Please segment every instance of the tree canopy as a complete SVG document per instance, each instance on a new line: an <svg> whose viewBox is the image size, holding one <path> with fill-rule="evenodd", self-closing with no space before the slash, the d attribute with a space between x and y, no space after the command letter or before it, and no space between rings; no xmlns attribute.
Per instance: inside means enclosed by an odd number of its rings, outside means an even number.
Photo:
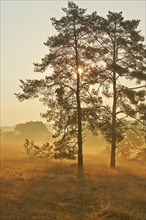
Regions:
<svg viewBox="0 0 146 220"><path fill-rule="evenodd" d="M106 19L94 12L90 15L86 14L86 9L82 9L72 2L68 2L68 7L62 9L65 15L59 19L51 18L52 24L56 31L56 35L47 38L49 39L43 44L48 47L49 51L42 59L41 63L34 63L34 71L39 72L46 72L49 66L54 71L48 74L44 79L38 80L31 80L21 81L21 85L22 93L15 94L20 101L31 98L39 98L48 108L47 112L41 115L46 118L48 122L54 122L54 128L57 132L53 135L59 139L53 143L58 149L67 148L71 150L77 148L78 152L78 167L79 175L83 176L83 156L82 152L83 138L83 129L87 127L94 133L100 128L107 140L111 142L111 167L115 167L115 152L117 143L121 141L124 136L125 128L125 123L126 117L131 117L140 121L143 117L145 88L144 81L146 78L145 72L146 68L146 51L143 43L144 39L140 34L137 28L139 24L139 20L124 20L122 13L109 12ZM133 89L129 85L130 80L134 83Z"/></svg>
<svg viewBox="0 0 146 220"><path fill-rule="evenodd" d="M39 121L35 121L37 122L28 122L20 124L17 124L15 127L15 133L16 133L21 137L34 139L39 140L46 140L50 138L50 134L48 130L45 125L41 122Z"/></svg>

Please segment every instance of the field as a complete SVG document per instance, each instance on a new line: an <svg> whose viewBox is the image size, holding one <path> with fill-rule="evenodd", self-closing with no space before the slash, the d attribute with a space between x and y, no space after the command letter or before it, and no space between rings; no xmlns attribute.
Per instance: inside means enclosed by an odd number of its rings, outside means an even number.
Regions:
<svg viewBox="0 0 146 220"><path fill-rule="evenodd" d="M2 158L1 167L1 216L0 214L1 220L145 220L146 195L145 168L141 165L132 165L134 164L125 165L119 164L115 170L110 170L107 164L98 156L85 156L84 161L84 165L85 175L84 179L80 180L76 177L77 169L75 161L71 162L64 161L30 160L26 158L17 158L13 159L7 158Z"/></svg>

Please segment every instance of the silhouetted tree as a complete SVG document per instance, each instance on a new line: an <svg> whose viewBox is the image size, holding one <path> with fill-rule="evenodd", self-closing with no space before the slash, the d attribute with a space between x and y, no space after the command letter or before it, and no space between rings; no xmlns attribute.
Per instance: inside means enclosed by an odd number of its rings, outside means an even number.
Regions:
<svg viewBox="0 0 146 220"><path fill-rule="evenodd" d="M102 131L106 137L106 138L111 144L111 157L110 166L115 168L115 155L116 147L117 143L123 139L125 132L125 121L128 116L140 122L140 117L143 118L145 113L144 112L144 108L145 94L146 92L144 82L146 79L146 73L145 75L146 67L146 52L144 44L144 37L142 37L137 29L140 21L138 20L124 20L122 13L109 12L106 19L98 16L94 12L94 22L90 22L90 26L89 28L96 43L94 44L96 48L100 54L100 59L99 63L103 66L104 71L101 73L100 78L103 79L100 86L102 93L105 97L105 103L109 103L102 106L103 108L103 114L102 119L100 125ZM129 82L133 81L132 82L131 87Z"/></svg>
<svg viewBox="0 0 146 220"><path fill-rule="evenodd" d="M142 128L135 123L127 122L129 123L126 123L127 128L123 139L119 144L118 142L117 149L117 155L124 159L129 159L133 157L140 152L141 152L144 147L145 143L145 141L144 132Z"/></svg>
<svg viewBox="0 0 146 220"><path fill-rule="evenodd" d="M51 136L46 127L42 122L38 121L34 122L28 122L16 125L15 130L16 133L21 137L34 139L34 138L38 140L48 140Z"/></svg>
<svg viewBox="0 0 146 220"><path fill-rule="evenodd" d="M136 155L134 159L133 157L133 161L143 162L146 163L146 148L142 148Z"/></svg>
<svg viewBox="0 0 146 220"><path fill-rule="evenodd" d="M116 144L123 139L125 130L125 119L129 116L139 121L143 115L145 90L143 90L144 85L140 84L145 80L145 48L143 43L144 39L137 30L139 20L124 20L121 12L117 13L109 12L107 19L100 17L95 11L90 15L85 15L85 9L82 9L72 2L68 2L68 8L63 8L65 15L59 20L52 18L52 25L56 28L57 34L49 38L45 44L49 50L49 54L45 55L40 64L35 63L35 72L45 72L49 66L54 71L41 80L31 80L21 81L21 87L23 92L16 95L20 101L31 98L39 98L44 104L48 106L48 111L41 115L49 121L54 121L55 137L60 139L53 143L60 148L66 146L72 148L78 147L78 171L79 176L83 176L83 159L82 148L83 138L82 131L84 126L88 124L90 130L96 134L98 126L106 137L107 141L111 142L111 159L110 166L115 168L115 158ZM134 87L126 86L126 81L133 81ZM105 104L103 104L102 96L104 95ZM112 103L106 104L110 99ZM135 83L140 85L135 87Z"/></svg>
<svg viewBox="0 0 146 220"><path fill-rule="evenodd" d="M63 148L63 146L61 143L61 148L58 141L58 146L56 145L52 145L48 143L46 143L41 146L35 144L34 141L29 141L27 138L25 141L24 147L26 152L30 159L40 158L47 159L60 159L58 160L66 159L75 160L77 155L76 148L71 148L66 145L65 144Z"/></svg>
<svg viewBox="0 0 146 220"><path fill-rule="evenodd" d="M58 20L54 18L51 19L52 23L56 30L57 34L49 38L45 44L49 49L49 53L42 60L41 64L34 63L36 72L44 72L49 66L53 69L53 73L41 80L28 80L25 82L21 80L21 87L23 92L16 95L20 101L31 98L37 98L41 95L41 101L48 106L48 111L41 115L46 118L48 122L54 121L54 128L56 132L54 136L60 138L53 144L59 149L67 147L67 149L71 148L74 152L75 147L78 147L78 175L83 177L83 155L82 151L83 137L82 132L84 124L90 121L91 116L94 112L90 105L91 101L90 95L88 94L90 85L90 81L89 72L91 72L92 68L90 60L92 60L92 56L87 58L87 52L91 53L91 49L89 39L89 33L86 25L89 19L85 14L86 9L82 9L72 2L68 2L68 8L61 9L66 13L62 18ZM96 105L100 105L101 99L94 99L97 95L96 93L92 95L92 101L94 101Z"/></svg>

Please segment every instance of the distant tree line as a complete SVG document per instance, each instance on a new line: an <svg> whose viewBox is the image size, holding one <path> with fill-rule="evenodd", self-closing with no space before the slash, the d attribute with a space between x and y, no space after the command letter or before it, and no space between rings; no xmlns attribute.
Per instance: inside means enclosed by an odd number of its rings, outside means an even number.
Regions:
<svg viewBox="0 0 146 220"><path fill-rule="evenodd" d="M39 141L48 141L52 136L51 132L49 132L45 125L40 121L32 122L33 121L29 122L18 124L15 126L13 130L6 131L1 129L1 134L2 142L10 142L16 144L16 142L18 142L22 140L24 142L27 138L32 140Z"/></svg>
<svg viewBox="0 0 146 220"><path fill-rule="evenodd" d="M54 36L50 36L44 44L48 47L49 51L42 59L41 63L34 63L34 72L45 72L49 66L53 69L53 73L48 73L44 79L38 80L20 80L22 92L15 95L21 101L32 98L40 98L40 100L48 108L47 112L42 114L42 117L46 118L48 122L54 121L55 137L59 139L53 143L58 150L65 149L69 149L72 153L77 148L78 164L78 175L83 177L83 129L90 129L95 135L100 130L107 140L111 145L111 154L110 165L113 169L116 163L115 160L117 147L124 137L128 128L126 121L132 118L134 123L144 124L146 115L145 108L145 100L146 60L146 51L144 43L144 38L138 29L139 20L125 20L121 12L118 13L109 11L106 18L99 16L96 11L91 14L86 14L86 9L79 8L74 2L68 2L68 7L62 9L65 15L59 19L51 18L52 24L57 32Z"/></svg>
<svg viewBox="0 0 146 220"><path fill-rule="evenodd" d="M60 160L64 159L75 160L77 155L77 148L71 149L66 146L62 147L53 145L52 142L53 142L51 130L52 130L51 125L49 125L49 129L47 129L48 125L46 125L39 121L34 122L30 122L22 123L17 125L13 127L1 127L0 132L1 142L3 149L7 150L7 146L14 148L20 150L24 142L25 152L30 159L34 159L38 158L45 159L56 159ZM118 144L116 154L119 159L126 160L138 161L142 163L145 161L146 155L146 149L144 146L145 142L144 131L138 125L132 125L129 121L128 123L129 129L127 129L123 140ZM88 129L83 133L86 135L84 143L86 149L85 149L88 154L92 153L96 154L100 152L100 154L106 158L110 155L110 150L109 146L105 141L103 135L99 133L96 139ZM93 150L90 152L89 149Z"/></svg>

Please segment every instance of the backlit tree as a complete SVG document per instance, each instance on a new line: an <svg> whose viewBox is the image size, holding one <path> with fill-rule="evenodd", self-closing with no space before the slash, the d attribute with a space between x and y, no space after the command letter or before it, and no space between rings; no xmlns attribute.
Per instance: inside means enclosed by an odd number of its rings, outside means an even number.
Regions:
<svg viewBox="0 0 146 220"><path fill-rule="evenodd" d="M89 74L93 69L91 65L92 56L88 56L91 54L91 43L89 41L89 32L86 26L89 19L89 17L85 15L86 10L80 8L72 2L68 2L68 8L62 9L65 14L61 19L52 18L51 21L56 30L56 35L49 37L45 44L49 48L49 53L45 55L40 64L34 63L36 73L37 72L45 72L49 66L51 68L50 73L44 79L38 80L26 80L25 82L21 80L21 86L23 92L16 95L20 101L31 98L36 98L40 97L40 99L48 108L47 112L41 115L46 118L48 122L54 122L54 128L56 131L54 137L60 138L54 142L56 149L60 148L66 149L64 148L72 149L72 152L75 152L74 148L77 147L78 151L78 172L79 176L83 176L83 155L82 151L83 139L82 131L85 124L90 121L91 115L95 113L90 105L95 96L94 103L98 106L101 104L102 100L97 98L97 94L92 94L92 101L88 92L91 81Z"/></svg>
<svg viewBox="0 0 146 220"><path fill-rule="evenodd" d="M115 155L116 147L117 143L123 139L125 132L125 120L130 117L138 122L142 123L141 119L144 120L145 110L144 111L145 105L144 103L145 99L146 88L144 83L146 79L146 52L144 44L144 38L137 29L140 21L138 20L125 20L121 13L109 12L106 19L98 16L94 12L94 22L90 22L89 30L93 33L92 37L95 41L95 46L100 52L100 65L102 65L104 69L103 74L99 77L103 80L101 86L100 84L101 91L105 98L105 103L103 106L103 113L102 120L100 124L101 129L104 134L109 142L111 142L111 159L110 166L115 168Z"/></svg>

